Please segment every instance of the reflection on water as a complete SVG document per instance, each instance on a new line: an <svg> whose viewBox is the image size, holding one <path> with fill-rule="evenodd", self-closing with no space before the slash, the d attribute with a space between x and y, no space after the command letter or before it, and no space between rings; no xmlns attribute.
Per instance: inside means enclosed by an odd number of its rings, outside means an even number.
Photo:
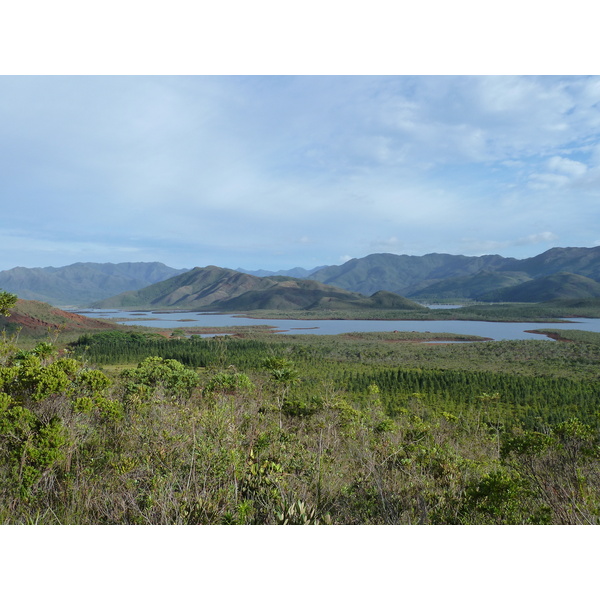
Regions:
<svg viewBox="0 0 600 600"><path fill-rule="evenodd" d="M558 329L573 329L600 332L600 319L578 319L576 323L506 323L475 321L385 321L363 320L299 320L253 319L232 314L224 314L189 312L168 313L162 312L138 311L134 312L102 309L87 309L73 312L94 318L110 318L121 324L166 328L181 328L183 323L191 327L206 327L217 328L221 327L266 325L274 328L283 334L318 334L322 335L358 332L376 332L399 331L467 334L490 338L494 340L548 339L537 334L526 333L526 330L547 328Z"/></svg>
<svg viewBox="0 0 600 600"><path fill-rule="evenodd" d="M424 305L431 309L453 309L462 308L463 306L464 305L452 304L432 304L428 305Z"/></svg>

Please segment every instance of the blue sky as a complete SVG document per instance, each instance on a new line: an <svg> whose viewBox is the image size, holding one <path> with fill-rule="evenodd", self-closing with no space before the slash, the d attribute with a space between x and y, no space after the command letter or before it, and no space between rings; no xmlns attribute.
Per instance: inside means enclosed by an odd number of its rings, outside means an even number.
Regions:
<svg viewBox="0 0 600 600"><path fill-rule="evenodd" d="M554 246L600 246L600 76L0 76L0 193L2 200L0 227L0 268L58 266L79 262L160 261L177 268L213 264L230 268L281 269L332 264L378 252L420 255L432 252L472 255L495 254L520 258L536 255Z"/></svg>

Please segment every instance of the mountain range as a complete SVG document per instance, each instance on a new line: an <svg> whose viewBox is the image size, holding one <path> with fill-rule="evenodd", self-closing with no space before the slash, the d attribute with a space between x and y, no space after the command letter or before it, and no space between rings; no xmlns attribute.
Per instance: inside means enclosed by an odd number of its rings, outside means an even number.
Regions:
<svg viewBox="0 0 600 600"><path fill-rule="evenodd" d="M444 254L428 254L421 257L389 254L375 254L359 259L353 259L340 266L326 267L312 274L310 278L345 289L367 294L379 289L385 290L423 301L441 301L453 299L485 301L524 302L541 302L551 296L555 299L590 297L599 295L590 282L600 282L600 247L590 248L553 248L535 257L524 259L505 258L498 255L487 255L478 257ZM586 278L566 277L556 277L559 273Z"/></svg>
<svg viewBox="0 0 600 600"><path fill-rule="evenodd" d="M424 302L467 300L486 302L538 302L550 300L600 297L600 247L590 248L553 248L537 256L525 259L505 258L499 255L486 255L478 257L435 253L417 256L382 253L351 260L341 265L273 272L264 270L247 272L211 266L189 270L172 268L160 263L78 263L66 267L26 268L20 267L0 272L0 288L27 299L41 300L57 306L98 306L209 307L221 310L249 310L253 308L285 309L329 306L338 308L362 305L399 307L409 299Z"/></svg>

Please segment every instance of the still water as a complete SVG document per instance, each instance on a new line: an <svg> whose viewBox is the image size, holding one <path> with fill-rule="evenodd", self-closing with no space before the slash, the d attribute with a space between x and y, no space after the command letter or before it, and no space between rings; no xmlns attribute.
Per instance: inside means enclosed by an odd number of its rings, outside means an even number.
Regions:
<svg viewBox="0 0 600 600"><path fill-rule="evenodd" d="M468 334L499 340L548 339L540 335L526 333L526 330L547 328L558 329L573 329L600 332L600 319L578 319L572 323L504 323L477 321L387 321L365 320L295 320L253 319L237 315L193 312L170 313L143 311L125 311L102 309L87 309L75 312L93 318L110 318L121 324L163 328L208 327L214 328L236 326L248 326L267 325L276 329L278 333L289 334L336 334L354 332L407 331L422 332Z"/></svg>

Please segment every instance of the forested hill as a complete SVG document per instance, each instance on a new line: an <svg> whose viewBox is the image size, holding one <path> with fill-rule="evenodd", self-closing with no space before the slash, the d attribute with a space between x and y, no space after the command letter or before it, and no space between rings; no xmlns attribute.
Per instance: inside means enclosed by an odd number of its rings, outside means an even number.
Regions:
<svg viewBox="0 0 600 600"><path fill-rule="evenodd" d="M315 281L276 276L272 277L259 277L213 266L198 267L186 273L136 291L127 292L93 304L97 308L165 308L219 310L249 310L264 309L295 310L320 308L337 309L369 308L422 309L420 305L393 293L381 293L366 297L361 294L325 285Z"/></svg>
<svg viewBox="0 0 600 600"><path fill-rule="evenodd" d="M94 301L113 296L127 290L138 289L172 277L186 271L181 269L175 269L158 262L95 263L87 262L61 267L32 268L18 267L0 272L0 288L15 294L21 298L46 302L58 306L87 306Z"/></svg>
<svg viewBox="0 0 600 600"><path fill-rule="evenodd" d="M478 257L444 254L428 254L424 256L413 256L389 254L373 254L363 258L350 260L342 265L327 267L312 274L308 278L353 291L369 294L382 289L415 299L440 300L458 298L486 301L518 298L522 302L539 302L554 298L571 298L594 297L599 294L593 282L600 283L600 247L590 248L553 248L535 257L524 259L504 258L498 255L489 255ZM562 274L559 289L552 290L558 274ZM539 285L524 285L539 280Z"/></svg>

